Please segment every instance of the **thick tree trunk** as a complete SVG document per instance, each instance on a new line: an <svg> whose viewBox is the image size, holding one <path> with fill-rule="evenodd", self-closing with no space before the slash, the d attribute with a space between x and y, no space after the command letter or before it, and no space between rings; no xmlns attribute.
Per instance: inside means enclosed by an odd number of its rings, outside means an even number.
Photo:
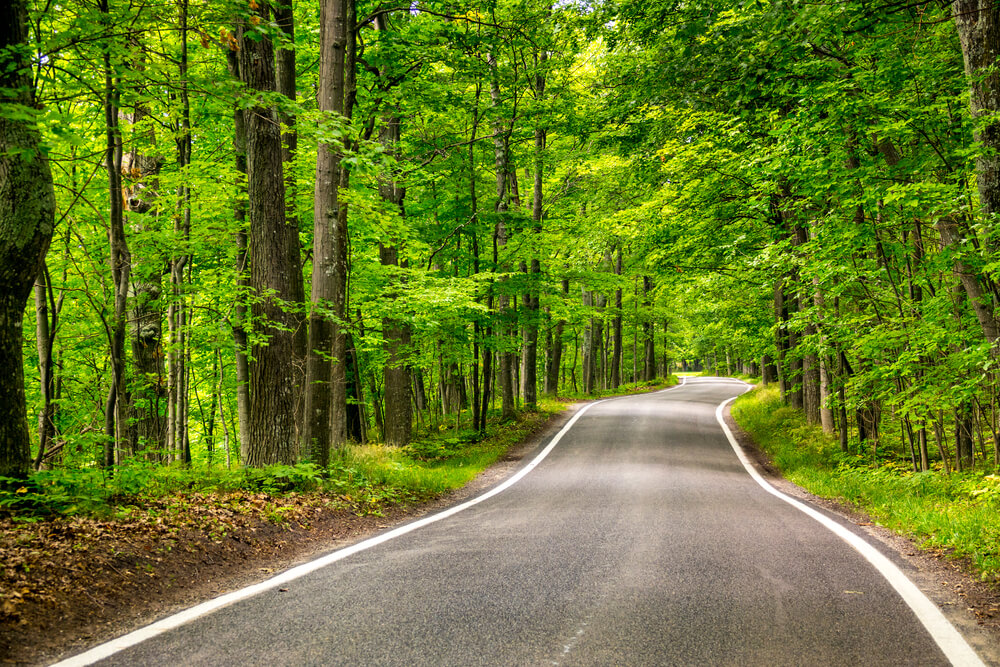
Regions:
<svg viewBox="0 0 1000 667"><path fill-rule="evenodd" d="M971 406L965 403L956 408L954 413L955 421L956 461L955 469L960 472L974 469L974 424Z"/></svg>
<svg viewBox="0 0 1000 667"><path fill-rule="evenodd" d="M276 463L293 463L296 459L294 343L293 321L281 303L293 297L293 274L289 266L286 240L285 193L282 171L280 126L275 109L257 106L246 113L248 190L250 233L249 238L251 291L258 297L253 306L254 322L261 322L261 340L254 345L250 370L251 405L248 444L243 460L246 465L255 467ZM273 92L275 88L274 56L270 38L255 32L251 37L247 26L240 29L240 76L251 91ZM257 12L261 20L268 21L268 9L262 6Z"/></svg>
<svg viewBox="0 0 1000 667"><path fill-rule="evenodd" d="M409 443L412 435L412 427L413 413L410 389L411 375L406 360L410 339L410 330L406 324L392 318L383 318L383 336L388 357L384 370L385 406L385 444L392 446L403 446ZM380 245L380 260L384 266L399 266L398 249ZM394 298L394 294L386 298Z"/></svg>
<svg viewBox="0 0 1000 667"><path fill-rule="evenodd" d="M19 0L0 3L0 104L19 113L0 113L0 476L18 478L26 476L31 463L22 356L22 332L23 312L53 235L55 202L51 173L40 149L40 136L32 113L34 98L30 67L24 56L27 52L27 5Z"/></svg>
<svg viewBox="0 0 1000 667"><path fill-rule="evenodd" d="M328 466L331 447L342 442L343 425L335 425L333 420L340 407L334 407L334 401L339 396L338 383L344 382L343 357L336 357L339 326L319 309L331 309L335 318L342 318L347 305L343 291L346 286L346 227L341 227L341 204L338 191L341 181L341 145L320 144L317 156L314 201L314 232L312 281L307 352L303 434L314 461L322 467ZM323 0L321 5L320 84L318 103L320 111L346 116L348 42L354 38L349 29L351 0Z"/></svg>

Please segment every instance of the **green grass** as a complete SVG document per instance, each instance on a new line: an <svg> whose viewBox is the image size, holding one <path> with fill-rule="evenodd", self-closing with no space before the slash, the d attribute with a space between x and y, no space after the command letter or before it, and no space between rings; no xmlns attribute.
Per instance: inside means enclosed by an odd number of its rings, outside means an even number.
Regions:
<svg viewBox="0 0 1000 667"><path fill-rule="evenodd" d="M731 412L739 425L750 434L788 479L818 496L846 501L864 511L880 524L915 539L924 548L941 550L955 557L968 559L983 580L1000 581L1000 476L978 472L945 474L939 470L914 473L907 462L885 461L876 465L861 457L842 453L837 442L818 427L807 424L801 412L784 405L775 386L757 389L737 398Z"/></svg>

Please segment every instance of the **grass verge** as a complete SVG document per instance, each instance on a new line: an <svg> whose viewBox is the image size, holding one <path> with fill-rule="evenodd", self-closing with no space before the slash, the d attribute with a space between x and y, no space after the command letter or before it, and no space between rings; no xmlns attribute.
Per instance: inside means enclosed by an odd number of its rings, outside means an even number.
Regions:
<svg viewBox="0 0 1000 667"><path fill-rule="evenodd" d="M968 559L982 580L1000 582L1000 476L978 472L944 474L942 470L914 473L907 462L889 461L872 464L870 460L840 452L838 443L816 426L807 424L801 411L785 406L775 386L756 389L738 398L733 405L732 414L736 421L768 455L787 479L818 496L844 501L866 512L881 525L914 539L924 548L943 551L953 557Z"/></svg>

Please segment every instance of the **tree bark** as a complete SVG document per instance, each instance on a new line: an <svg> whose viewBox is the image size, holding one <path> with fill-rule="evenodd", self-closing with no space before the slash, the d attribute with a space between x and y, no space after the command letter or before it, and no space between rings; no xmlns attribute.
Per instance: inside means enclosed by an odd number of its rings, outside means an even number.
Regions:
<svg viewBox="0 0 1000 667"><path fill-rule="evenodd" d="M391 446L403 446L409 443L412 435L413 411L410 392L411 374L406 360L411 337L410 326L399 318L385 317L383 321L383 338L388 356L384 369L385 403L385 443ZM394 207L401 218L405 218L404 204L406 189L391 175L379 177L379 192L382 200ZM391 114L386 116L379 134L380 141L388 154L396 154L401 136L401 121L399 117ZM383 266L401 267L399 255L401 241L395 237L389 246L379 243L380 260ZM392 301L398 297L398 292L391 291L383 297ZM396 281L395 275L389 282Z"/></svg>
<svg viewBox="0 0 1000 667"><path fill-rule="evenodd" d="M166 395L165 371L163 363L162 336L162 310L159 303L161 295L162 257L157 256L133 261L130 311L132 360L134 368L129 421L134 425L131 447L132 453L148 450L156 452L147 456L159 461L166 444L166 422L162 413L162 402ZM130 185L125 190L125 203L127 214L134 214L129 225L133 231L148 231L140 220L141 215L151 214L156 219L155 201L158 195L158 177L162 163L160 156L144 154L139 147L139 139L143 138L150 147L155 147L155 133L148 132L143 135L134 135L132 148L123 158L122 170ZM148 109L137 104L129 121L134 129L148 113Z"/></svg>
<svg viewBox="0 0 1000 667"><path fill-rule="evenodd" d="M500 117L501 107L501 95L497 62L494 54L489 54L487 58L491 74L491 97L492 107L497 116L494 120L494 131L493 138L497 196L494 209L498 215L494 235L494 259L496 264L499 249L504 248L508 241L508 232L505 219L509 207L510 193L507 188L509 177L508 142L510 135L510 125ZM512 366L513 356L503 348L499 353L499 379L501 394L501 420L512 419L515 413L514 404L514 390ZM501 289L498 306L501 322L509 318L510 312L510 296ZM500 324L500 336L509 336L509 325Z"/></svg>
<svg viewBox="0 0 1000 667"><path fill-rule="evenodd" d="M392 318L383 318L383 336L388 356L384 369L385 405L385 444L392 446L402 446L408 444L411 438L413 413L410 391L411 375L406 363L406 353L410 343L410 331L406 324ZM397 248L380 245L380 260L384 266L400 266ZM385 298L395 298L395 295L389 295Z"/></svg>
<svg viewBox="0 0 1000 667"><path fill-rule="evenodd" d="M190 258L186 251L172 257L170 267L172 296L168 310L168 324L171 344L169 354L167 439L172 458L190 464L191 460L188 421L189 398L188 385L189 370L187 360L189 354L188 331L189 316L184 285L184 274L189 264ZM180 18L181 57L179 63L180 95L182 108L175 139L178 167L182 174L191 163L192 142L190 116L190 104L187 79L188 75L187 27L188 15L188 0L181 0L179 4ZM191 224L191 191L185 181L178 189L178 212L174 220L174 231L185 249L190 238Z"/></svg>
<svg viewBox="0 0 1000 667"><path fill-rule="evenodd" d="M30 68L27 58L27 5L22 0L12 0L0 4L0 102L5 107L18 109L18 114L0 114L0 477L22 478L27 475L31 463L22 356L22 330L23 312L53 235L55 203L51 172L40 145L41 141L32 109L35 103Z"/></svg>
<svg viewBox="0 0 1000 667"><path fill-rule="evenodd" d="M36 326L36 348L38 352L40 389L43 404L38 416L38 449L33 464L36 471L40 468L55 432L55 410L54 395L55 391L53 353L55 333L58 325L58 308L52 295L51 281L44 259L34 286Z"/></svg>
<svg viewBox="0 0 1000 667"><path fill-rule="evenodd" d="M523 345L522 381L525 407L529 410L537 410L537 352L538 346L539 306L538 282L540 275L540 263L537 257L533 256L530 261L529 273L533 290L524 295L523 302L525 314ZM547 129L538 125L534 131L534 166L533 173L532 230L535 235L540 234L542 228L544 159L547 135ZM546 81L544 70L548 56L544 51L538 55L537 66L540 70L536 73L534 87L537 100L541 101L544 97Z"/></svg>
<svg viewBox="0 0 1000 667"><path fill-rule="evenodd" d="M970 86L970 109L974 124L974 138L981 148L976 157L976 177L983 217L988 220L1000 211L1000 73L996 66L1000 51L1000 4L993 0L955 0L952 4L952 11L961 45L966 73Z"/></svg>
<svg viewBox="0 0 1000 667"><path fill-rule="evenodd" d="M655 344L652 317L652 300L653 280L648 276L643 276L643 298L646 311L646 317L643 323L644 358L643 381L650 381L654 380L656 376Z"/></svg>
<svg viewBox="0 0 1000 667"><path fill-rule="evenodd" d="M611 364L611 389L617 389L621 383L621 372L623 352L622 348L623 344L622 325L622 290L619 284L615 294L615 314L613 326L613 352ZM620 277L622 274L622 250L620 244L617 250L617 256L615 266L615 274Z"/></svg>
<svg viewBox="0 0 1000 667"><path fill-rule="evenodd" d="M297 306L305 303L302 260L296 202L297 194L297 181L294 168L297 146L296 116L290 112L284 110L279 114L284 131L282 135L282 158L286 195L286 240L289 266L291 271L292 302ZM280 0L274 6L274 19L281 32L286 43L276 50L276 79L278 92L294 103L297 97L296 82L295 26L292 0ZM304 433L304 398L305 362L308 340L306 317L297 309L290 314L294 323L294 350L296 425L300 438L301 454L306 455L306 444L301 437Z"/></svg>
<svg viewBox="0 0 1000 667"><path fill-rule="evenodd" d="M249 239L251 291L257 296L253 306L254 321L261 323L261 341L254 345L250 373L251 403L248 446L243 458L245 466L257 467L275 463L293 463L296 457L295 438L294 345L293 320L281 304L293 298L293 275L289 266L286 240L285 191L282 170L280 125L274 108L255 106L246 113L248 194L250 230ZM239 32L241 78L251 91L271 92L275 90L274 54L271 40L263 33L250 34L252 28L244 23ZM261 7L254 12L263 22L268 20L268 9Z"/></svg>
<svg viewBox="0 0 1000 667"><path fill-rule="evenodd" d="M246 229L247 201L242 195L235 201L233 214L237 231L235 235L236 251L237 295L233 310L232 330L234 339L236 379L239 451L244 454L249 448L250 393L250 378L248 354L247 315L245 300L249 292L248 239ZM246 123L244 111L237 107L234 111L234 140L235 168L245 179L247 171L246 150ZM239 59L236 51L228 51L227 58L230 74L239 80Z"/></svg>
<svg viewBox="0 0 1000 667"><path fill-rule="evenodd" d="M103 47L105 146L105 167L108 175L110 264L113 292L113 317L109 325L109 348L112 370L112 393L109 397L105 418L105 445L103 463L105 467L112 467L120 458L119 443L128 437L127 407L130 402L125 381L125 350L128 290L131 272L131 259L124 230L123 195L121 172L122 160L122 141L119 124L120 88L113 76L114 70L111 59L112 37L107 35ZM110 10L107 0L101 0L98 7L104 16L108 17Z"/></svg>
<svg viewBox="0 0 1000 667"><path fill-rule="evenodd" d="M307 348L304 434L314 461L322 467L328 466L331 446L342 443L341 426L334 427L336 384L341 380L343 359L335 358L339 326L336 320L343 317L346 304L342 291L346 285L345 229L341 229L341 204L338 190L341 180L341 144L322 144L318 147L314 197L314 242L310 316ZM317 99L320 111L346 118L346 102L348 41L353 38L349 31L351 1L347 0L323 0L321 6L320 87ZM330 315L322 312L324 308L331 311Z"/></svg>
<svg viewBox="0 0 1000 667"><path fill-rule="evenodd" d="M561 318L556 322L551 346L550 347L550 357L547 369L546 377L545 392L554 395L558 395L560 373L561 371L563 348L564 349L563 338L566 321ZM562 281L562 289L564 298L568 297L570 288L569 279L564 278Z"/></svg>

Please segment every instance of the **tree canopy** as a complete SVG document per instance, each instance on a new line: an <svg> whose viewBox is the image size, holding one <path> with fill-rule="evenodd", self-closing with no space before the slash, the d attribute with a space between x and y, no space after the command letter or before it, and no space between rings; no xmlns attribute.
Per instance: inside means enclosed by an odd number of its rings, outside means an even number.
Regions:
<svg viewBox="0 0 1000 667"><path fill-rule="evenodd" d="M327 461L347 440L406 445L415 427L484 430L488 421L532 409L540 393L590 392L687 370L759 376L841 441L844 452L903 459L916 469L994 469L1000 462L997 373L1000 174L996 118L999 9L987 1L810 3L793 0L419 2L404 6L358 0L125 3L86 0L69 6L28 3L22 31L1 44L5 66L0 133L3 158L34 168L22 186L5 173L4 206L20 191L43 192L48 171L55 191L53 241L18 246L21 231L52 223L15 220L0 207L0 279L15 265L33 268L0 319L25 366L21 387L30 427L0 432L0 476L15 477L41 467L120 466L137 459L207 466ZM5 140L10 130L37 137L34 146Z"/></svg>

